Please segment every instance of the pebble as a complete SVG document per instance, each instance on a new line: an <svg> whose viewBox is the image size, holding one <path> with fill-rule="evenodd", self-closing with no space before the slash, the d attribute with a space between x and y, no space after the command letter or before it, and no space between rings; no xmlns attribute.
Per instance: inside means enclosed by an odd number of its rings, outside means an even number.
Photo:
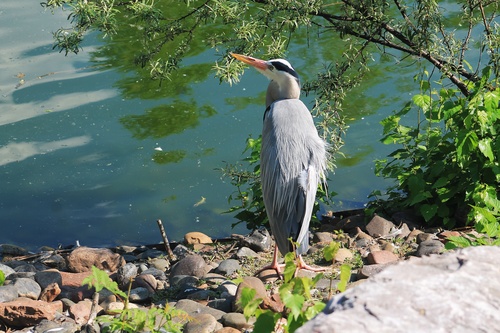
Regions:
<svg viewBox="0 0 500 333"><path fill-rule="evenodd" d="M184 329L184 333L211 333L215 331L217 327L217 321L212 315L205 313L193 315L189 322L185 325Z"/></svg>
<svg viewBox="0 0 500 333"><path fill-rule="evenodd" d="M418 257L427 256L433 254L439 254L443 252L445 248L443 243L438 240L429 239L424 241L420 243L417 249L416 254Z"/></svg>
<svg viewBox="0 0 500 333"><path fill-rule="evenodd" d="M258 256L258 254L253 250L248 247L244 246L245 247L241 247L236 253L236 257L239 259L244 258L254 258Z"/></svg>
<svg viewBox="0 0 500 333"><path fill-rule="evenodd" d="M172 268L170 274L171 277L177 275L189 275L193 276L200 277L204 276L208 271L207 266L204 259L199 255L189 255L184 258L175 264Z"/></svg>

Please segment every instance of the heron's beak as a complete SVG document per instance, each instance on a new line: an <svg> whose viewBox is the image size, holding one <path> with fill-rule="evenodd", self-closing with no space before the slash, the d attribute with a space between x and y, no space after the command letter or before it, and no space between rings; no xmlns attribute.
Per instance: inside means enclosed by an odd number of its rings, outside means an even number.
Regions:
<svg viewBox="0 0 500 333"><path fill-rule="evenodd" d="M234 58L252 66L253 67L260 70L265 70L269 67L266 61L255 58L248 56L242 55L240 54L230 53Z"/></svg>

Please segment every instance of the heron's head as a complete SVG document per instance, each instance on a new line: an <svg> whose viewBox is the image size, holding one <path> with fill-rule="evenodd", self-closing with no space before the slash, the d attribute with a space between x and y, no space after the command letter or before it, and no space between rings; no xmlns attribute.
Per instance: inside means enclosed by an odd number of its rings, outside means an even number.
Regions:
<svg viewBox="0 0 500 333"><path fill-rule="evenodd" d="M239 54L231 53L232 56L238 60L250 65L255 68L261 73L270 79L277 82L279 84L283 83L288 82L292 79L300 88L300 81L299 77L297 73L288 61L283 59L273 59L267 61Z"/></svg>

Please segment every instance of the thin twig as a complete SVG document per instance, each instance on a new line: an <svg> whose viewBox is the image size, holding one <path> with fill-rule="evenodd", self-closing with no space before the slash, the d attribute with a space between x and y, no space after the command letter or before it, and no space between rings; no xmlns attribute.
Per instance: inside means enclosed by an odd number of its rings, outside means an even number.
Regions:
<svg viewBox="0 0 500 333"><path fill-rule="evenodd" d="M157 221L158 226L160 230L161 236L162 236L166 251L171 261L175 260L176 258L171 248L164 228L161 220L159 218Z"/></svg>

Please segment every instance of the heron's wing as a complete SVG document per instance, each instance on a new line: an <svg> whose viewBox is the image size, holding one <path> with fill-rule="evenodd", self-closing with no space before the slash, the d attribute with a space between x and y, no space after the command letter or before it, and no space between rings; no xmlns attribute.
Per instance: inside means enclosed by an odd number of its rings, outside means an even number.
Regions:
<svg viewBox="0 0 500 333"><path fill-rule="evenodd" d="M290 237L296 242L300 243L297 253L302 253L308 249L308 232L310 219L314 203L317 186L320 178L324 175L326 168L326 155L325 142L319 137L308 109L300 100L292 99L278 101L272 104L264 120L261 154L261 176L264 202L272 231L281 253L288 253L291 248Z"/></svg>

